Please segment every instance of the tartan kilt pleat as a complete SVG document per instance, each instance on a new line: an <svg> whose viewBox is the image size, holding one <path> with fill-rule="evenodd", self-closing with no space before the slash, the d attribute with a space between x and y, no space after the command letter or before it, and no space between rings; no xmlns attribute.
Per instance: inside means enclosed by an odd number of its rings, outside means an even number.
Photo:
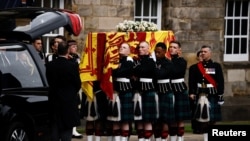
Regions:
<svg viewBox="0 0 250 141"><path fill-rule="evenodd" d="M133 101L134 105L133 109L134 117L135 122L137 120L142 120L142 98L140 93L139 92L135 92L133 96Z"/></svg>
<svg viewBox="0 0 250 141"><path fill-rule="evenodd" d="M121 121L133 121L134 117L133 108L134 110L133 96L132 92L128 92L126 93L120 93L119 96L121 104Z"/></svg>
<svg viewBox="0 0 250 141"><path fill-rule="evenodd" d="M156 121L157 117L157 107L155 99L156 92L154 91L150 91L148 92L144 92L141 94L142 98L142 117L143 121L153 122Z"/></svg>
<svg viewBox="0 0 250 141"><path fill-rule="evenodd" d="M168 123L173 122L175 121L175 117L174 100L174 94L171 92L167 92L169 93L161 93L157 94L159 95L159 106L160 120Z"/></svg>
<svg viewBox="0 0 250 141"><path fill-rule="evenodd" d="M208 96L208 100L210 105L210 112L209 110L210 114L210 121L220 121L222 120L221 111L221 106L218 104L217 95L212 95L214 96Z"/></svg>
<svg viewBox="0 0 250 141"><path fill-rule="evenodd" d="M94 95L93 101L88 101L90 100L86 99L84 109L84 119L86 119L88 121L94 121L98 119L97 105L96 98Z"/></svg>
<svg viewBox="0 0 250 141"><path fill-rule="evenodd" d="M191 120L191 111L190 107L189 98L188 91L186 90L182 92L176 92L174 93L175 97L175 103L174 101L175 109L175 114L177 122L179 120Z"/></svg>
<svg viewBox="0 0 250 141"><path fill-rule="evenodd" d="M110 98L109 102L109 106L108 108L109 114L108 112L107 120L112 121L120 121L121 119L121 104L120 97L119 97L117 92L114 92L112 101Z"/></svg>

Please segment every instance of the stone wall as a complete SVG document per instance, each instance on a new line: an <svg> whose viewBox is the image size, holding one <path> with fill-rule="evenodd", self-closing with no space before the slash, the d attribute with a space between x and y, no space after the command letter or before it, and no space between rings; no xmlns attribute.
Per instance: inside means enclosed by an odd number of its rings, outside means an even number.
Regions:
<svg viewBox="0 0 250 141"><path fill-rule="evenodd" d="M249 81L250 75L250 62L236 63L227 63L223 62L224 40L224 22L225 0L215 0L211 1L203 0L170 0L164 4L165 5L164 12L166 20L163 26L174 31L177 40L178 40L182 43L183 57L188 60L188 67L197 61L194 58L198 49L205 44L209 45L213 47L213 60L219 62L222 66L224 74L225 84L225 103L222 108L223 116L223 120L246 120L250 119L250 110L246 107L250 106L250 85ZM187 77L189 73L187 69Z"/></svg>
<svg viewBox="0 0 250 141"><path fill-rule="evenodd" d="M81 52L84 47L85 40L87 33L92 32L116 31L115 27L118 23L122 22L126 19L128 20L132 20L134 15L134 0L75 0L71 2L74 8L75 6L75 11L82 17L82 21L84 21L84 30L81 35L77 37L78 42L80 42L79 47L80 48L79 52Z"/></svg>
<svg viewBox="0 0 250 141"><path fill-rule="evenodd" d="M163 23L165 27L173 30L177 39L182 43L183 57L188 60L188 67L196 61L192 58L196 56L194 55L200 47L205 44L209 45L213 47L213 60L221 63L224 72L225 82L225 96L250 95L249 86L249 75L250 66L249 62L237 63L227 63L223 62L224 40L224 22L225 0L216 0L212 1L200 0L176 0L174 1L170 0L165 3L164 13L166 17L165 23Z"/></svg>

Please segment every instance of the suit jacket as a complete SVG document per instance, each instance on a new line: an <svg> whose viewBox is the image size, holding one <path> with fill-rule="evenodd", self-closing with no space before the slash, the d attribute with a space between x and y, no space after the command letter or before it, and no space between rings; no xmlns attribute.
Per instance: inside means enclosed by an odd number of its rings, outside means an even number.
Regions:
<svg viewBox="0 0 250 141"><path fill-rule="evenodd" d="M74 63L71 61L63 57L58 57L58 58L46 64L46 75L49 85L49 96L50 110L49 110L52 123L53 122L57 122L59 127L60 128L65 129L80 125L80 117L78 109L78 98L77 94L80 89L81 85L81 82L79 72L78 64Z"/></svg>

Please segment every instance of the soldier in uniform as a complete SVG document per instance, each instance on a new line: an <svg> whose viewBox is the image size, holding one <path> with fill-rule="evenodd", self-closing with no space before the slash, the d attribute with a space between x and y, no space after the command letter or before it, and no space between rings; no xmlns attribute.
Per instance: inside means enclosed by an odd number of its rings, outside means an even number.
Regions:
<svg viewBox="0 0 250 141"><path fill-rule="evenodd" d="M176 141L176 134L178 138L177 140L179 141L183 141L184 129L184 120L190 120L191 116L191 113L189 101L189 97L186 84L185 85L184 79L187 66L187 61L182 57L181 56L181 46L180 42L176 41L172 41L170 42L169 51L171 56L171 60L173 64L173 71L171 79L171 84L174 95L175 101L174 99L175 113L175 117L176 123L171 125L170 130L170 140L172 141Z"/></svg>
<svg viewBox="0 0 250 141"><path fill-rule="evenodd" d="M80 58L77 52L77 42L74 40L68 40L67 43L69 47L69 56L68 56L70 60L78 64L80 63ZM84 136L78 132L76 127L73 127L72 136L72 138L81 138ZM80 99L80 97L81 89L78 93L78 103L79 101L78 105L80 105L81 104Z"/></svg>
<svg viewBox="0 0 250 141"><path fill-rule="evenodd" d="M135 65L134 68L134 74L137 79L139 83L138 90L141 96L142 100L142 119L141 121L137 121L136 125L137 127L137 132L139 140L140 141L145 139L145 141L149 141L149 139L153 134L153 127L152 123L156 121L157 117L156 95L156 93L154 85L153 80L155 77L155 70L156 66L155 62L151 56L150 55L150 47L148 42L144 41L141 41L139 45L138 52L139 50L139 59Z"/></svg>
<svg viewBox="0 0 250 141"><path fill-rule="evenodd" d="M173 69L173 65L171 61L167 58L166 57L167 48L165 44L166 43L160 42L158 43L157 43L155 48L156 64L156 84L157 92L159 99L159 118L157 122L155 124L154 133L155 141L166 141L168 137L168 132L169 124L175 122L174 103L173 104L174 95L172 91L171 85L170 81Z"/></svg>
<svg viewBox="0 0 250 141"><path fill-rule="evenodd" d="M219 63L215 62L211 59L212 51L211 47L206 45L205 45L201 47L201 55L203 60L204 61L197 63L196 67L192 69L192 71L189 76L190 85L189 88L189 94L191 99L195 99L196 96L197 98L197 107L194 116L196 119L200 124L200 131L205 134L204 135L204 141L208 141L208 136L207 132L209 126L214 125L217 121L221 121L221 106L224 102L223 96L224 92L224 78L221 66Z"/></svg>
<svg viewBox="0 0 250 141"><path fill-rule="evenodd" d="M129 124L133 121L134 117L133 110L133 99L132 86L130 82L131 76L132 78L133 65L133 61L132 57L129 56L130 52L130 47L128 43L122 43L119 49L119 54L120 56L118 68L113 70L112 74L114 87L114 93L112 103L113 104L112 111L112 117L113 118L109 119L113 121L113 141L127 141L128 139L130 128Z"/></svg>
<svg viewBox="0 0 250 141"><path fill-rule="evenodd" d="M70 51L69 49L70 54L69 55L69 59L73 60L72 61L77 63L78 65L80 62L80 56L77 52L77 46L78 48L77 43L75 40L68 40L67 43L69 45Z"/></svg>

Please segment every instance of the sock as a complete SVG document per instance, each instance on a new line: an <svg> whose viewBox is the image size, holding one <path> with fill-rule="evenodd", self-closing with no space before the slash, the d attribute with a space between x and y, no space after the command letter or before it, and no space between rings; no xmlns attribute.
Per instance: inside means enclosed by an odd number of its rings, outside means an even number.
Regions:
<svg viewBox="0 0 250 141"><path fill-rule="evenodd" d="M102 136L102 134L103 136L102 131L97 129L96 131L95 129L95 136Z"/></svg>
<svg viewBox="0 0 250 141"><path fill-rule="evenodd" d="M115 129L117 130L113 130L113 136L120 136L121 134L121 130L119 129Z"/></svg>
<svg viewBox="0 0 250 141"><path fill-rule="evenodd" d="M144 133L144 137L145 139L149 139L153 134L153 131L151 130L145 130Z"/></svg>
<svg viewBox="0 0 250 141"><path fill-rule="evenodd" d="M121 136L125 137L129 136L129 130L122 130L121 132Z"/></svg>
<svg viewBox="0 0 250 141"><path fill-rule="evenodd" d="M184 134L184 127L178 127L177 136L183 136Z"/></svg>
<svg viewBox="0 0 250 141"><path fill-rule="evenodd" d="M167 138L169 133L167 132L169 131L162 131L161 133L161 137L162 139L166 139Z"/></svg>

